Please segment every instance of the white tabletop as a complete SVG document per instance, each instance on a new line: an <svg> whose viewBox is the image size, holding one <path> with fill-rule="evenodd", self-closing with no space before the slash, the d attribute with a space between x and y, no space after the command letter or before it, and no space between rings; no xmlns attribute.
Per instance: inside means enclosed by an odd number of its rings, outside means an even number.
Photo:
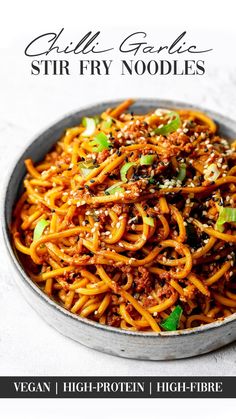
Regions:
<svg viewBox="0 0 236 419"><path fill-rule="evenodd" d="M123 97L153 97L180 100L209 108L236 119L236 90L235 65L227 66L222 69L215 58L206 62L206 76L177 76L138 76L134 77L115 75L111 77L82 77L75 74L68 77L52 76L30 76L29 63L22 55L22 51L18 49L13 50L9 49L2 52L2 56L9 64L5 69L1 67L1 95L3 99L0 120L0 173L6 173L19 153L23 151L33 136L67 113L91 103ZM0 375L7 375L206 375L236 375L235 343L213 353L195 358L176 361L156 362L138 361L114 357L91 350L61 335L40 318L26 302L14 282L15 273L12 269L1 237L0 245Z"/></svg>

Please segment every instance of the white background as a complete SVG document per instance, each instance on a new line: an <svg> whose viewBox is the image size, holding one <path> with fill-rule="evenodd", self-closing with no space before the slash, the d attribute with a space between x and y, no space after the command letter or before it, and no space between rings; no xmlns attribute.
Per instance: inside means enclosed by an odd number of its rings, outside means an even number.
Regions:
<svg viewBox="0 0 236 419"><path fill-rule="evenodd" d="M91 1L83 2L67 0L67 2L45 1L36 2L25 1L8 1L3 7L3 17L0 29L1 66L0 71L0 167L5 176L15 159L37 133L67 113L91 103L123 97L153 97L182 100L209 108L236 118L236 63L234 42L236 33L233 1L215 2L200 0L196 3L184 0L154 1ZM236 375L235 343L211 354L192 359L169 362L152 362L128 360L108 356L83 347L59 334L48 326L26 303L14 283L14 276L1 238L0 251L0 375L201 375ZM67 39L75 41L88 31L101 30L103 39L111 46L133 31L147 31L150 44L158 46L187 30L188 39L204 49L213 48L212 52L205 56L206 72L205 76L120 76L117 66L112 76L78 76L75 72L70 76L31 76L30 71L30 60L25 57L23 51L28 42L45 31L57 31L64 27ZM129 415L136 413L137 418L149 415L151 419L165 413L166 418L198 417L219 418L225 410L233 409L236 401L210 400L177 400L173 401L163 400L98 400L91 403L84 400L29 400L3 400L4 418L29 417L52 417L56 412L58 417L83 412L89 417L118 417L125 412ZM71 59L75 69L78 58ZM113 53L111 59L120 58Z"/></svg>

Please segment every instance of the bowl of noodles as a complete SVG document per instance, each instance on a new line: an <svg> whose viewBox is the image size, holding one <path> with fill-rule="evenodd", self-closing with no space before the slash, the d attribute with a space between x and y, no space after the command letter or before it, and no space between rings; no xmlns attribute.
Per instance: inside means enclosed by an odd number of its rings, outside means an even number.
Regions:
<svg viewBox="0 0 236 419"><path fill-rule="evenodd" d="M212 351L236 339L236 277L235 256L236 230L236 124L228 118L183 103L161 100L138 100L104 103L87 108L67 116L36 137L17 162L10 175L5 191L3 215L5 239L10 256L18 273L16 280L30 304L45 320L63 334L89 347L111 354L130 358L155 360L184 358Z"/></svg>

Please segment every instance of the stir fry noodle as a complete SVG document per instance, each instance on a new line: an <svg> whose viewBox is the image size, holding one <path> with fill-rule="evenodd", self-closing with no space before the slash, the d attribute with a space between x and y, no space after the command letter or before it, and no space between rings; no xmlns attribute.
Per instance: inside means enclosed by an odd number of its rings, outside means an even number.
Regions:
<svg viewBox="0 0 236 419"><path fill-rule="evenodd" d="M25 269L35 283L49 296L66 309L79 316L107 325L133 331L171 331L204 325L229 316L236 311L236 291L234 250L236 241L236 144L229 145L227 140L218 135L215 123L207 115L193 109L157 109L141 115L130 112L131 100L127 100L113 109L107 109L100 115L85 116L77 126L68 128L42 162L33 162L30 157L25 162L27 174L24 180L24 192L15 207L12 225L12 234L15 246Z"/></svg>

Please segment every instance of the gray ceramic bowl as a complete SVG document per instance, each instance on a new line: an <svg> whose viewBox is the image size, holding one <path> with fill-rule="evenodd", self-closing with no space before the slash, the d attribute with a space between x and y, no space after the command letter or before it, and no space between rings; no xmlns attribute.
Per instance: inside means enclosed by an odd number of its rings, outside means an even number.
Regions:
<svg viewBox="0 0 236 419"><path fill-rule="evenodd" d="M40 316L61 333L87 346L103 352L123 357L147 360L163 360L185 358L209 352L236 340L236 313L223 320L189 330L170 332L162 332L158 333L125 331L107 326L82 318L71 313L62 308L40 290L26 274L12 246L9 228L11 220L13 206L22 190L22 180L25 175L24 159L30 157L36 162L42 159L52 146L62 135L66 128L78 124L83 116L100 114L106 108L115 106L118 102L110 102L92 106L69 115L53 125L35 138L14 166L5 188L2 217L3 221L3 229L5 240L11 260L16 270L15 278L29 304L38 312ZM143 113L159 107L166 108L192 108L189 104L162 100L149 100L138 99L131 109L136 113ZM236 123L227 118L203 109L216 121L220 128L220 134L229 138L236 138Z"/></svg>

